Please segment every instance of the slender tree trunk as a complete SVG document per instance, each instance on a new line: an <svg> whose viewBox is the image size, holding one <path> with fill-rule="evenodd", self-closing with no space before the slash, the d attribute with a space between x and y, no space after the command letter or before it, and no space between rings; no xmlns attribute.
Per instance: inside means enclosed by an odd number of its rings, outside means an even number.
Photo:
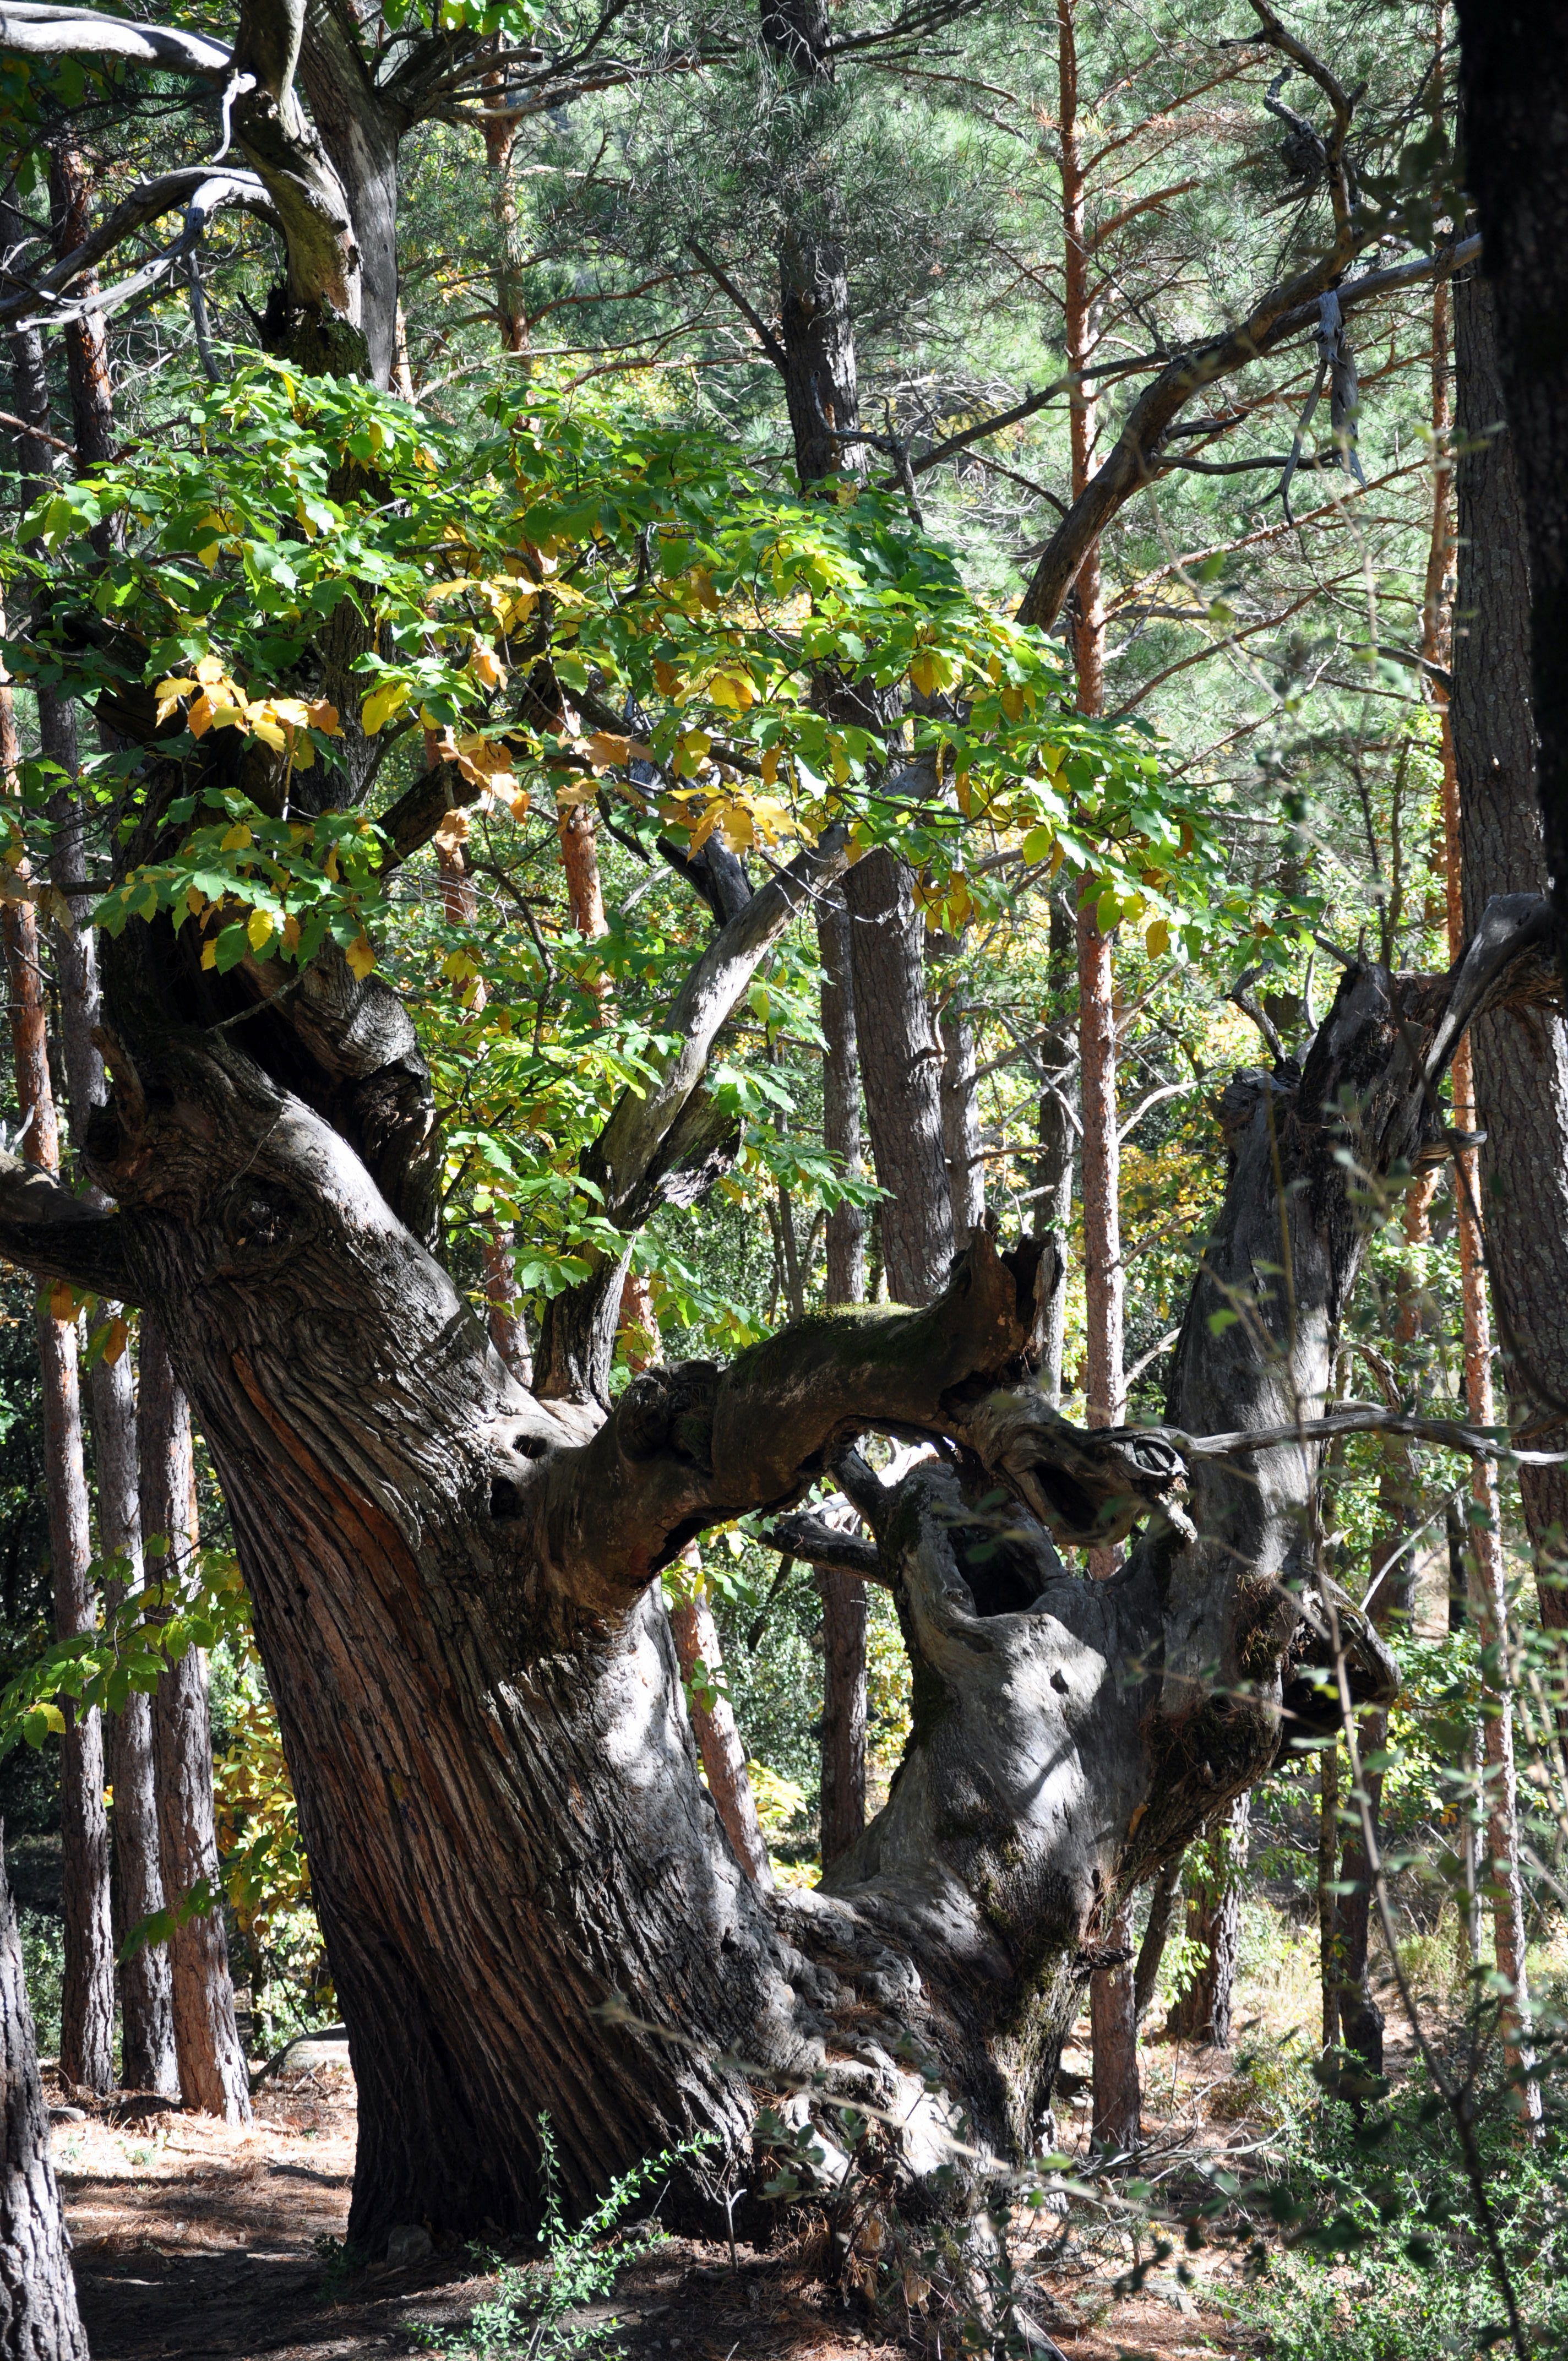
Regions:
<svg viewBox="0 0 1568 2361"><path fill-rule="evenodd" d="M1134 2014L1140 2027L1152 2004L1181 1887L1185 1853L1168 1860L1157 1873L1151 1895L1149 1912L1136 1958L1134 1982Z"/></svg>
<svg viewBox="0 0 1568 2361"><path fill-rule="evenodd" d="M1077 917L1081 1110L1081 1170L1089 1425L1118 1426L1124 1412L1124 1274L1119 1227L1119 1135L1116 1081L1116 1035L1111 945L1096 921L1093 885L1087 885ZM1069 369L1078 372L1089 367L1095 348L1085 167L1081 145L1075 0L1058 0L1059 146L1064 243L1064 322ZM1102 710L1104 626L1100 551L1096 542L1076 577L1073 623L1078 709L1091 716ZM1101 2078L1100 2048L1106 2049L1105 2078L1115 2072L1126 2078L1121 2097L1106 2105L1119 2119L1135 2120L1140 2107L1131 1976L1117 1975L1109 1984L1095 2017L1097 2085ZM1073 389L1069 419L1072 498L1076 500L1090 479L1097 425L1095 403L1080 385ZM1105 1580L1120 1565L1120 1551L1098 1548L1088 1553L1091 1576ZM1113 2031L1113 2009L1123 2014Z"/></svg>
<svg viewBox="0 0 1568 2361"><path fill-rule="evenodd" d="M821 1020L826 1047L823 1071L823 1144L847 1174L858 1178L863 1173L861 1085L852 976L850 916L840 893L836 890L817 904L817 936L821 974ZM858 1304L865 1299L865 1209L843 1202L829 1212L826 1226L828 1304Z"/></svg>
<svg viewBox="0 0 1568 2361"><path fill-rule="evenodd" d="M532 1384L532 1356L524 1315L517 1296L511 1225L491 1218L488 1223L481 1244L489 1338L511 1374L526 1389Z"/></svg>
<svg viewBox="0 0 1568 2361"><path fill-rule="evenodd" d="M940 1084L945 1162L948 1177L954 1252L961 1252L985 1214L985 1172L982 1159L973 1031L966 1016L944 1012L938 1025L944 1057Z"/></svg>
<svg viewBox="0 0 1568 2361"><path fill-rule="evenodd" d="M1365 1833L1358 1816L1350 1822L1343 1848L1339 1884L1340 1972L1340 2015L1343 2043L1373 2075L1382 2075L1384 2018L1370 1988L1372 1879ZM1414 1446L1405 1438L1386 1437L1383 1444L1379 1489L1380 1536L1370 1555L1368 1609L1377 1631L1395 1642L1409 1625L1417 1572L1416 1557L1405 1544L1419 1521L1420 1477ZM1410 1263L1398 1271L1391 1396L1403 1400L1411 1372L1400 1363L1420 1334L1420 1294ZM1413 1250L1425 1243L1436 1174L1419 1179L1406 1192L1403 1224L1406 1243ZM1374 1708L1361 1716L1359 1750L1364 1765L1373 1764L1388 1741L1387 1711ZM1376 1835L1379 1829L1384 1775L1380 1768L1364 1768L1366 1812Z"/></svg>
<svg viewBox="0 0 1568 2361"><path fill-rule="evenodd" d="M220 1895L221 1877L215 1838L207 1671L203 1652L193 1648L163 1674L153 1707L163 1883L168 1906L176 1909L203 1880ZM181 2097L185 2104L236 2124L250 2120L248 2076L238 2037L221 1900L177 1927L170 1939L174 2029ZM144 1313L140 1366L141 1517L145 1545L165 1540L164 1578L177 1578L195 1544L192 1527L193 1474L189 1409L173 1376L161 1330Z"/></svg>
<svg viewBox="0 0 1568 2361"><path fill-rule="evenodd" d="M109 1768L113 1795L114 1924L116 1950L130 1930L164 1908L153 1728L153 1699L135 1691L107 1723ZM101 1357L90 1375L89 1392L93 1436L100 1552L126 1562L128 1582L105 1584L110 1606L142 1578L137 1447L133 1363L128 1348L112 1362ZM181 2088L174 2038L171 1969L167 1945L143 1943L117 1967L122 2019L121 2081L126 2088L178 2099Z"/></svg>
<svg viewBox="0 0 1568 2361"><path fill-rule="evenodd" d="M895 1301L917 1305L930 1302L945 1283L953 1256L953 1224L942 1121L942 1050L926 994L923 922L916 907L907 873L891 852L877 849L853 865L843 882L850 918L857 1034L875 1179L886 1194L880 1206L880 1233L889 1295Z"/></svg>
<svg viewBox="0 0 1568 2361"><path fill-rule="evenodd" d="M1127 1954L1119 1965L1096 1971L1091 1977L1091 2117L1094 2140L1106 2151L1135 2150L1141 2137L1141 2085L1137 2056L1137 2017L1135 1967L1132 1957L1132 1901L1129 1895L1109 1927L1109 1942Z"/></svg>
<svg viewBox="0 0 1568 2361"><path fill-rule="evenodd" d="M866 1641L868 1610L865 1583L853 1574L825 1567L816 1577L823 1606L824 1699L821 1747L820 1847L824 1869L845 1851L863 1831L866 1807L867 1655Z"/></svg>
<svg viewBox="0 0 1568 2361"><path fill-rule="evenodd" d="M115 1993L108 1827L104 1803L103 1719L96 1708L82 1713L68 1703L60 1754L60 1802L63 1858L65 1971L62 2001L61 2071L72 2083L101 2092L112 2089ZM51 1299L43 1299L36 1313L41 1364L45 1470L56 1632L62 1638L94 1629L98 1611L90 1575L93 1553L82 1442L75 1312L56 1318ZM34 904L12 900L4 904L3 928L11 1004L11 1030L18 1104L27 1129L22 1152L29 1164L52 1175L60 1170L59 1135L48 1055L40 945ZM0 688L0 768L15 794L19 754L11 691Z"/></svg>
<svg viewBox="0 0 1568 2361"><path fill-rule="evenodd" d="M866 1806L867 1632L868 1604L863 1581L839 1569L822 1569L817 1579L823 1609L824 1676L820 1763L820 1850L824 1866L839 1856L863 1830ZM817 934L821 972L821 1017L825 1046L823 1142L847 1172L858 1176L863 1169L860 1071L855 1016L850 915L840 892L818 905ZM841 1203L829 1213L826 1227L828 1301L829 1305L860 1303L865 1297L865 1213L861 1207Z"/></svg>
<svg viewBox="0 0 1568 2361"><path fill-rule="evenodd" d="M584 942L594 942L609 931L598 862L596 818L591 803L576 802L561 807L557 826L563 872L567 889L572 923ZM598 980L593 988L600 997L608 988L608 979Z"/></svg>
<svg viewBox="0 0 1568 2361"><path fill-rule="evenodd" d="M1077 1060L1073 1028L1064 1012L1077 968L1073 920L1062 895L1054 894L1049 902L1047 962L1048 1017L1038 1051L1042 1080L1038 1109L1038 1150L1031 1184L1037 1210L1030 1226L1053 1239L1058 1264L1047 1312L1046 1351L1039 1381L1048 1401L1059 1408L1065 1341L1066 1288L1076 1136L1069 1093Z"/></svg>
<svg viewBox="0 0 1568 2361"><path fill-rule="evenodd" d="M518 356L525 352L529 344L524 290L524 258L516 179L512 169L520 116L498 112L487 114L484 125L487 161L494 178L491 210L498 238L496 281L496 322L503 350ZM505 87L503 74L485 77L487 105L495 109Z"/></svg>
<svg viewBox="0 0 1568 2361"><path fill-rule="evenodd" d="M706 1597L699 1589L669 1610L688 1707L707 1778L708 1791L739 1862L754 1883L771 1889L773 1878L746 1765L745 1753L729 1701L722 1690L723 1664L721 1642Z"/></svg>
<svg viewBox="0 0 1568 2361"><path fill-rule="evenodd" d="M1186 2042L1226 2050L1231 2044L1234 1982L1239 1945L1241 1895L1250 1811L1250 1795L1242 1795L1232 1804L1210 1831L1220 1862L1199 1892L1189 1895L1187 1937L1203 1948L1204 1962L1197 1979L1173 2008L1169 2028L1173 2037Z"/></svg>
<svg viewBox="0 0 1568 2361"><path fill-rule="evenodd" d="M92 904L81 796L76 785L75 730L67 708L71 738L64 768L73 782L51 799L51 881L68 903L72 925L53 928L60 1010L60 1033L72 1146L79 1161L92 1114L108 1100L106 1076L93 1035L100 1018L96 941L88 923ZM136 1692L105 1724L105 1753L112 1794L113 1926L116 1949L130 1928L163 1909L150 1698ZM130 1352L99 1356L88 1376L100 1554L126 1562L126 1580L104 1585L110 1608L142 1578L134 1372ZM128 2088L178 2097L170 1964L165 1947L144 1944L116 1969L122 2021L121 2081ZM82 469L107 462L115 449L113 397L104 320L91 311L63 329L78 464ZM91 181L79 154L56 148L49 163L57 251L74 251L89 227ZM107 522L93 529L93 545L103 558L114 551L114 527ZM100 1206L109 1202L89 1181L82 1193ZM83 293L96 291L96 273L82 280Z"/></svg>
<svg viewBox="0 0 1568 2361"><path fill-rule="evenodd" d="M16 1917L0 1851L0 2057L5 2077L4 2187L0 2191L0 2361L89 2361L89 2348L79 2315L67 2234L49 2155L49 2126L38 2071L36 2042Z"/></svg>
<svg viewBox="0 0 1568 2361"><path fill-rule="evenodd" d="M1485 413L1501 393L1492 295L1485 282L1470 282L1456 291L1456 369L1461 432L1475 446L1461 457L1459 478L1460 562L1452 707L1443 712L1443 805L1451 954L1462 941L1478 896L1541 884L1542 840L1533 822L1531 704L1525 666L1524 621L1530 609L1522 501L1507 442ZM1458 1129L1488 1128L1484 1167L1471 1149L1455 1157L1467 1415L1477 1423L1493 1420L1492 1348L1478 1189L1486 1188L1486 1224L1510 1345L1509 1385L1522 1400L1568 1398L1568 1337L1553 1287L1568 1287L1568 1251L1560 1224L1568 1221L1568 1034L1555 1016L1522 1035L1508 1015L1479 1018L1453 1061L1453 1104ZM1468 1560L1470 1596L1482 1639L1486 1870L1483 1888L1492 1900L1497 1970L1513 1992L1503 2011L1506 2054L1522 2079L1530 2042L1499 1497L1495 1467L1473 1462ZM1567 1494L1559 1482L1530 1487L1542 1623L1563 1629L1568 1613L1555 1560ZM1531 2121L1541 2114L1540 2085L1523 2079L1520 2101Z"/></svg>
<svg viewBox="0 0 1568 2361"><path fill-rule="evenodd" d="M1342 2034L1341 1991L1342 1980L1339 1900L1335 1889L1338 1880L1339 1834L1339 1768L1338 1740L1322 1747L1319 1758L1319 1836L1317 1891L1323 2058L1330 2060L1339 2049Z"/></svg>

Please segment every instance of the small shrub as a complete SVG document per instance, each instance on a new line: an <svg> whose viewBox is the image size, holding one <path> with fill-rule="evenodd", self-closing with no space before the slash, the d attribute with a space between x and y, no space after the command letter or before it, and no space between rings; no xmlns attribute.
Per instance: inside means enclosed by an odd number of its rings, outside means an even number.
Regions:
<svg viewBox="0 0 1568 2361"><path fill-rule="evenodd" d="M664 2241L666 2235L652 2218L624 2232L617 2226L638 2199L707 2143L704 2136L640 2164L618 2180L582 2224L569 2226L562 2211L557 2154L547 2114L537 2118L544 2198L542 2258L519 2265L478 2246L475 2257L497 2275L497 2293L474 2310L466 2325L455 2331L415 2325L411 2332L422 2349L448 2356L474 2356L482 2361L566 2361L567 2356L593 2353L609 2361L620 2349L608 2343L620 2325L617 2320L573 2323L571 2315L611 2294L620 2272Z"/></svg>

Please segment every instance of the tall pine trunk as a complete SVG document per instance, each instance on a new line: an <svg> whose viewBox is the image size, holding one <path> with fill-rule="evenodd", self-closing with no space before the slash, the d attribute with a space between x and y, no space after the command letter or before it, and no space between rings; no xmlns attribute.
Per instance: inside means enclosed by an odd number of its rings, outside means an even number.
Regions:
<svg viewBox="0 0 1568 2361"><path fill-rule="evenodd" d="M0 1851L0 2065L5 2076L4 2152L0 2159L0 2361L90 2361L87 2339L80 2320L66 2229L49 2155L49 2126L38 2071L36 2040L14 1907Z"/></svg>
<svg viewBox="0 0 1568 2361"><path fill-rule="evenodd" d="M1250 1815L1250 1795L1235 1799L1209 1833L1215 1861L1208 1875L1189 1896L1187 1935L1203 1951L1198 1976L1173 2008L1169 2022L1170 2034L1184 2042L1223 2049L1231 2047L1234 1988L1239 1947L1241 1894Z"/></svg>
<svg viewBox="0 0 1568 2361"><path fill-rule="evenodd" d="M1454 289L1459 552L1450 714L1458 841L1449 877L1463 897L1451 917L1451 939L1474 925L1493 895L1545 889L1545 851L1538 797L1530 678L1528 533L1513 452L1505 420L1492 287L1478 277ZM1479 1178L1509 1402L1535 1426L1540 1411L1568 1401L1568 1026L1553 1008L1482 1016L1472 1031L1475 1122L1485 1132ZM1521 1467L1520 1494L1536 1554L1541 1621L1552 1630L1568 1627L1563 1557L1568 1552L1568 1466ZM1538 1448L1562 1448L1568 1425L1536 1426ZM1455 1108L1465 1074L1455 1071Z"/></svg>
<svg viewBox="0 0 1568 2361"><path fill-rule="evenodd" d="M250 2120L248 2073L238 2037L221 1900L221 1877L216 1848L207 1670L203 1652L192 1647L161 1675L153 1711L162 1877L167 1905L174 1913L203 1883L213 1900L178 1924L170 1938L174 2037L183 2103L236 2125ZM141 1518L149 1574L178 1579L194 1547L194 1481L189 1407L175 1379L162 1331L155 1320L143 1315L140 1367Z"/></svg>
<svg viewBox="0 0 1568 2361"><path fill-rule="evenodd" d="M96 941L88 923L92 902L74 725L68 708L58 721L67 781L51 799L50 881L64 897L71 923L52 929L60 994L60 1033L71 1141L78 1162L92 1114L108 1101L107 1082L93 1033L100 1018ZM116 1949L131 1928L162 1909L150 1698L137 1691L105 1723L106 1765L114 1801L111 1823L114 1933ZM129 1587L140 1582L141 1567L134 1372L129 1352L99 1355L87 1379L100 1555L125 1563ZM178 2097L170 1967L164 1947L142 1944L116 1969L121 2012L121 2081L129 2088ZM90 312L63 329L78 467L100 465L114 452L114 416L105 327L102 316ZM56 249L72 252L88 233L91 185L82 159L71 149L56 149L49 159ZM105 558L113 549L112 528L93 527L93 547ZM116 1605L128 1583L106 1581L106 1605ZM108 1200L87 1180L82 1191L88 1201L105 1207ZM83 281L83 293L95 291L95 273Z"/></svg>
<svg viewBox="0 0 1568 2361"><path fill-rule="evenodd" d="M1077 917L1081 1126L1081 1188L1085 1295L1088 1423L1097 1427L1119 1425L1124 1412L1124 1274L1121 1256L1119 1205L1120 1148L1116 1077L1116 1026L1111 943L1099 926L1091 883L1086 885ZM1080 106L1075 0L1057 0L1060 168L1064 243L1064 324L1069 368L1079 373L1091 366L1095 346L1087 183ZM1103 2084L1108 2119L1135 2124L1140 2105L1133 1978L1126 1971L1097 1974L1091 1988L1098 2114ZM1079 711L1096 716L1103 706L1104 613L1098 541L1091 544L1074 583L1073 633ZM1069 426L1072 499L1079 499L1092 470L1098 416L1092 397L1080 381L1072 390ZM1089 1552L1091 1576L1104 1580L1115 1572L1121 1554L1110 1548Z"/></svg>
<svg viewBox="0 0 1568 2361"><path fill-rule="evenodd" d="M65 1970L62 2001L61 2071L71 2082L102 2092L113 2087L115 1981L102 1714L67 1705L60 1777L63 1867ZM56 1632L62 1638L94 1629L98 1611L90 1575L93 1554L82 1442L75 1312L67 1301L57 1317L53 1298L40 1299L36 1316L41 1366L45 1471ZM59 1137L48 1058L39 939L32 902L6 902L3 923L11 1005L11 1028L18 1103L27 1129L23 1150L27 1162L45 1172L59 1172ZM14 781L18 756L9 688L0 692L0 765Z"/></svg>

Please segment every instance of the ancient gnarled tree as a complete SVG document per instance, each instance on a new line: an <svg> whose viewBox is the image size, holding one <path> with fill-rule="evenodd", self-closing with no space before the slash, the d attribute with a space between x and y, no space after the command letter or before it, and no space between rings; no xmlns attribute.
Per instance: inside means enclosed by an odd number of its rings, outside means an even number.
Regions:
<svg viewBox="0 0 1568 2361"><path fill-rule="evenodd" d="M494 69L419 36L371 57L345 13L246 9L236 48L33 4L0 12L6 43L120 57L207 79L287 244L277 339L294 365L214 396L190 435L51 490L38 513L32 622L13 667L95 701L119 762L101 1037L113 1086L82 1146L104 1210L10 1159L0 1167L0 1250L28 1269L148 1309L165 1334L224 1486L284 1738L360 2093L353 2240L367 2249L405 2221L461 2233L537 2219L535 2114L549 2110L571 2193L584 2202L636 2158L700 2133L690 2204L749 2181L760 2101L799 2092L886 2109L905 2174L1022 2158L1044 2136L1058 2053L1122 1898L1263 1773L1303 1716L1336 1618L1360 1694L1385 1698L1395 1675L1374 1633L1321 1584L1311 1521L1321 1411L1370 1198L1442 1144L1438 1084L1464 1024L1507 992L1539 988L1540 905L1497 903L1450 977L1351 966L1301 1060L1231 1081L1224 1202L1200 1263L1161 1434L1076 1432L1033 1389L1056 1277L1049 1246L979 1229L936 1304L806 1319L733 1361L650 1369L609 1404L616 1308L631 1239L661 1205L690 1202L728 1168L738 1137L712 1059L766 957L860 851L918 822L932 905L954 912L955 843L981 803L987 821L1184 924L1178 872L1224 885L1140 741L1070 716L1045 643L981 611L893 502L774 504L672 439L640 435L575 519L587 430L532 394L455 489L426 425L351 377L386 372L385 175L363 170L369 122L401 92ZM439 1110L413 1024L359 929L389 877L469 806L544 782L565 805L614 774L620 812L697 792L680 861L696 873L720 807L761 851L759 891L713 854L698 882L718 922L579 1163L598 1222L574 1286L552 1300L532 1393L512 1378L442 1257ZM700 1779L658 1576L691 1539L742 1513L778 1519L783 1543L891 1586L914 1669L915 1730L887 1806L813 1894L776 1893L742 1873ZM882 1434L933 1446L903 1482L884 1488L853 1446ZM871 1537L852 1547L811 1519L821 1480L850 1490ZM1120 1574L1093 1585L1058 1553L1138 1530ZM31 305L67 301L82 254L34 272ZM380 784L389 729L417 762L392 801ZM205 601L165 642L181 578ZM293 89L301 35L319 140ZM800 849L776 825L782 761Z"/></svg>

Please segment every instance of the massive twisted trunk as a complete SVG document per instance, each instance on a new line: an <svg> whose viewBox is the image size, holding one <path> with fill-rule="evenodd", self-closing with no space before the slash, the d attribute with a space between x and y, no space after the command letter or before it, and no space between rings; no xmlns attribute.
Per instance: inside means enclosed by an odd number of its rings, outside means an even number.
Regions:
<svg viewBox="0 0 1568 2361"><path fill-rule="evenodd" d="M1314 1444L1193 1461L1190 1537L1163 1511L1179 1445L1068 1428L1031 1388L1054 1273L1036 1245L1003 1255L982 1229L936 1305L819 1316L718 1369L693 1363L637 1378L611 1412L524 1393L429 1249L433 1133L424 1070L400 1004L327 954L287 1000L236 1030L214 1030L269 974L203 975L159 923L122 936L104 962L115 1097L91 1131L87 1160L119 1211L99 1213L9 1161L0 1169L0 1249L138 1301L162 1323L225 1490L289 1758L360 2091L360 2154L350 2233L371 2248L400 2221L465 2232L538 2219L534 2114L550 2111L572 2201L672 2137L711 2136L690 2188L715 2191L746 2174L755 2096L825 2072L827 2090L894 2106L911 2172L946 2160L944 2125L963 2109L981 2146L1016 2155L1037 2136L1062 2037L1121 1896L1267 1766L1277 1742L1288 1652L1312 1653L1311 1614L1280 1583L1310 1576ZM790 1510L856 1433L881 1429L946 1439L957 1451L886 1492L851 1477L877 1541L856 1564L892 1586L915 1664L915 1732L891 1801L814 1894L766 1894L741 1872L701 1784L656 1572L706 1525L751 1510ZM1537 920L1528 903L1497 910L1453 981L1350 972L1300 1078L1242 1076L1227 1094L1228 1193L1178 1353L1172 1413L1189 1432L1292 1422L1319 1409L1361 1243L1340 1145L1373 1171L1417 1149L1456 1018L1481 1001ZM696 1073L677 1058L665 1084L611 1122L603 1158L629 1190L638 1152L651 1169ZM1114 1580L1092 1586L1064 1571L1052 1540L1114 1537L1145 1516L1150 1529ZM1387 1694L1388 1664L1346 1607L1362 1693ZM1277 1172L1286 1183L1292 1284L1258 1277L1282 1256ZM1001 1535L985 1503L1000 1480L1015 1495ZM911 2038L937 2078L934 2096L907 2064ZM1245 1315L1216 1338L1210 1316L1245 1301ZM733 938L716 965L745 990Z"/></svg>

